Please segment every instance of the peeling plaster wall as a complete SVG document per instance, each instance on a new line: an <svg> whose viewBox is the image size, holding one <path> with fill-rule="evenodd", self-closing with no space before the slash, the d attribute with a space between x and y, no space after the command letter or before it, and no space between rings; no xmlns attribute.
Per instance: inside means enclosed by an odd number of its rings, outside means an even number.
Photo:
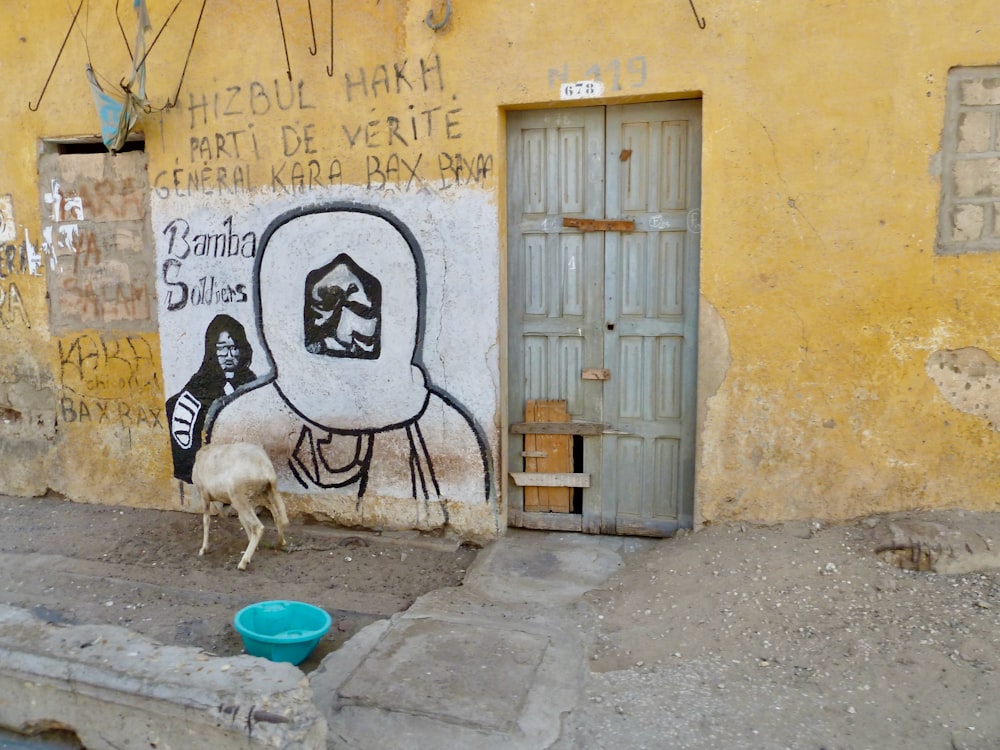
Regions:
<svg viewBox="0 0 1000 750"><path fill-rule="evenodd" d="M730 519L843 518L910 507L994 508L998 486L993 406L984 384L1000 349L999 273L993 253L944 256L933 253L941 194L940 157L948 68L993 64L1000 20L986 0L952 6L922 3L697 2L706 27L701 30L688 4L638 0L619 6L609 22L605 5L550 1L522 6L456 0L449 24L436 33L425 24L428 6L395 2L338 4L331 62L326 11L315 3L318 54L312 56L310 19L301 8L284 10L286 55L273 6L229 1L208 3L175 107L143 116L149 184L148 204L158 299L150 325L81 325L66 336L64 317L50 310L51 256L44 247L38 140L95 135L101 127L82 73L89 56L98 72L115 83L129 70L112 4L91 3L85 24L71 34L37 112L32 112L71 18L64 2L3 2L0 25L4 149L0 153L0 447L4 493L37 494L51 487L77 500L177 508L191 505L179 479L164 402L181 392L204 360L206 331L218 315L229 315L245 328L255 386L248 379L234 402L247 404L271 370L253 307L254 263L269 225L290 210L354 202L391 214L414 235L423 259L427 292L418 365L445 403L441 425L457 414L485 451L490 498L477 505L451 496L423 504L392 488L359 506L356 493L295 491L291 506L354 523L434 527L445 516L468 535L492 536L505 524L500 455L505 244L504 108L562 106L559 83L601 78L607 97L585 105L703 96L701 281L696 518L700 523ZM201 4L184 2L148 58L147 94L157 108L176 93ZM147 0L157 30L175 3ZM87 356L68 369L65 355L77 340ZM174 243L184 225L191 248L187 255ZM391 276L382 299L406 285Z"/></svg>
<svg viewBox="0 0 1000 750"><path fill-rule="evenodd" d="M934 352L928 357L926 367L927 374L937 387L942 397L958 411L985 419L992 430L1000 432L1000 363L988 353L975 346L956 350L943 350Z"/></svg>
<svg viewBox="0 0 1000 750"><path fill-rule="evenodd" d="M993 55L980 36L994 26L986 5L965 6L946 36L939 33L943 10L920 4L746 4L707 14L708 26L733 45L708 67L725 70L750 86L740 93L706 72L702 292L726 322L733 360L717 393L709 398L706 422L699 432L698 517L702 522L731 519L842 518L912 507L996 508L996 435L985 418L965 413L949 402L924 366L937 350L977 346L995 353L997 263L991 254L942 257L933 253L941 183L934 167L940 149L948 68L991 64Z"/></svg>

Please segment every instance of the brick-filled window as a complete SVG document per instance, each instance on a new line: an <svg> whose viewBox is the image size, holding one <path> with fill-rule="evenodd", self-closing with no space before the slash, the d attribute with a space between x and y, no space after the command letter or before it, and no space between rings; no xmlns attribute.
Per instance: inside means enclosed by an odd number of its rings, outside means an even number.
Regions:
<svg viewBox="0 0 1000 750"><path fill-rule="evenodd" d="M42 142L39 164L42 245L49 267L47 272L51 329L59 335L90 328L108 331L156 331L155 254L150 225L147 161L143 140L131 140L120 153L110 154L101 141L47 139Z"/></svg>
<svg viewBox="0 0 1000 750"><path fill-rule="evenodd" d="M942 198L939 219L936 252L943 254L1000 250L1000 66L955 68L949 72L945 121L942 150Z"/></svg>

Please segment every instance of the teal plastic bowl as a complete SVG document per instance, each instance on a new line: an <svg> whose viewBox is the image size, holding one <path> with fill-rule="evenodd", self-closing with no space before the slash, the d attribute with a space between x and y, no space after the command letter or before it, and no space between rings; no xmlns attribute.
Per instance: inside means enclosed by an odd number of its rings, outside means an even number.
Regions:
<svg viewBox="0 0 1000 750"><path fill-rule="evenodd" d="M332 623L330 615L322 609L313 605L296 601L276 600L255 603L240 610L234 617L234 626L242 638L247 653L277 662L286 662L297 665L307 658L330 628Z"/></svg>

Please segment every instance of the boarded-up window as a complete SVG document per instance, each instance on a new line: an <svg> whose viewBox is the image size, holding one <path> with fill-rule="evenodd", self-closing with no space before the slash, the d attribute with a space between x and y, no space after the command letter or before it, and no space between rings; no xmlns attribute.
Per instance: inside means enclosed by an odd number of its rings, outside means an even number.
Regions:
<svg viewBox="0 0 1000 750"><path fill-rule="evenodd" d="M951 254L967 252L1000 250L1000 122L1000 66L968 68L954 68L949 73L945 122L942 149L942 195L936 249L938 253Z"/></svg>
<svg viewBox="0 0 1000 750"><path fill-rule="evenodd" d="M151 234L148 201L147 155L140 145L112 156L99 145L79 144L68 145L46 141L39 163L43 246L47 255L51 326L54 333L61 334L87 329L125 331L155 331L155 256Z"/></svg>

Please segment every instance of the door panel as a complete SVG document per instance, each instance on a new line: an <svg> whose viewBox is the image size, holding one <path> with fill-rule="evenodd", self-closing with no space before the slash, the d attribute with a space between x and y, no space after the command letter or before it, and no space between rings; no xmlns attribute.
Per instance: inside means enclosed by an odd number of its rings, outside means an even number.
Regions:
<svg viewBox="0 0 1000 750"><path fill-rule="evenodd" d="M565 400L571 420L599 422L601 418L601 383L580 379L583 367L602 367L603 282L604 266L602 238L562 228L562 217L602 215L604 203L604 109L599 107L547 112L512 113L509 119L508 156L509 185L508 248L509 379L508 384L509 418L512 424L525 421L524 407L527 400ZM511 486L511 522L520 526L581 530L599 527L598 513L582 508L586 498L569 514L524 513L522 489ZM510 471L525 471L524 439L516 434L509 437ZM599 444L592 439L584 448L584 463L599 466ZM590 484L580 495L599 497L599 485Z"/></svg>
<svg viewBox="0 0 1000 750"><path fill-rule="evenodd" d="M693 512L695 341L697 328L698 236L688 228L689 217L700 201L700 102L678 102L511 113L508 122L508 171L509 423L522 423L526 400L565 400L572 421L605 424L604 434L578 435L575 472L589 474L590 486L579 490L572 514L524 513L521 489L511 487L511 520L515 525L622 533L667 534L691 523ZM563 217L634 220L635 232L598 232L564 228ZM522 437L511 435L509 470L525 472ZM583 378L583 371L606 367L609 380Z"/></svg>
<svg viewBox="0 0 1000 750"><path fill-rule="evenodd" d="M700 107L698 101L609 107L607 113L607 214L635 219L636 232L606 234L606 302L605 356L619 367L605 388L605 416L610 428L604 438L604 484L608 495L601 527L608 531L635 533L668 533L692 521L696 355L698 237L688 229L688 213L699 204Z"/></svg>

